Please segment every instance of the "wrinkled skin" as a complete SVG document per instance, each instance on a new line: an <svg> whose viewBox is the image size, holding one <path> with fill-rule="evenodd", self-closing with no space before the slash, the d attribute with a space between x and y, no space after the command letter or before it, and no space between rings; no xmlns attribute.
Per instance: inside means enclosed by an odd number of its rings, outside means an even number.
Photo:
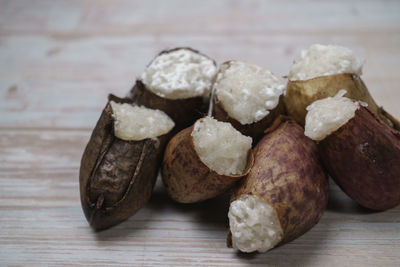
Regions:
<svg viewBox="0 0 400 267"><path fill-rule="evenodd" d="M201 96L197 97L182 99L170 99L158 96L159 95L153 93L139 80L137 80L135 86L131 90L128 97L135 103L154 109L158 109L163 111L175 122L174 133L176 133L181 130L190 126L198 119L202 117L207 113L208 103L208 97ZM210 58L196 50L185 47L180 48L175 48L170 50L162 51L158 56L165 53L169 53L184 48ZM215 61L213 59L214 65L216 65Z"/></svg>
<svg viewBox="0 0 400 267"><path fill-rule="evenodd" d="M195 150L191 134L193 130L193 126L181 131L170 140L165 151L162 167L162 178L167 191L171 198L178 202L185 203L192 203L197 202L215 197L223 193L234 185L240 179L246 175L252 166L253 161L252 150L249 151L248 162L244 174L232 176L218 174L203 163Z"/></svg>
<svg viewBox="0 0 400 267"><path fill-rule="evenodd" d="M317 77L312 79L301 81L289 81L287 87L286 94L284 100L288 115L294 118L299 124L304 126L305 122L305 117L307 113L306 107L316 100L335 96L340 90L345 89L347 92L346 97L356 100L362 101L367 103L370 110L377 115L387 124L391 127L399 131L400 131L400 122L388 113L382 108L378 106L370 94L366 86L362 80L358 75L345 73L347 74L340 74Z"/></svg>
<svg viewBox="0 0 400 267"><path fill-rule="evenodd" d="M232 124L232 126L244 135L252 137L255 144L261 139L264 134L264 132L273 122L277 117L285 112L283 100L283 96L280 97L278 105L272 110L271 110L269 114L259 121L254 123L243 125L238 121L230 117L225 110L221 102L219 102L216 95L214 95L213 100L214 104L213 105L213 114L214 118L220 121L228 122Z"/></svg>
<svg viewBox="0 0 400 267"><path fill-rule="evenodd" d="M340 128L328 136L319 143L319 147L324 164L332 177L343 190L346 193L353 199L361 205L367 208L375 210L384 210L392 208L400 204L400 133L387 126L366 108L361 106L355 113L355 116Z"/></svg>
<svg viewBox="0 0 400 267"><path fill-rule="evenodd" d="M139 141L128 141L122 140L114 136L112 109L108 102L94 130L82 157L80 172L80 188L81 202L84 213L91 227L96 230L100 230L108 228L125 220L131 216L145 204L150 198L156 179L158 170L161 162L163 149L166 143L166 135L161 136L156 139L146 139ZM109 99L119 103L126 102L130 102L125 99L119 99L111 95Z"/></svg>
<svg viewBox="0 0 400 267"><path fill-rule="evenodd" d="M279 118L256 146L254 150L254 165L248 175L234 188L231 200L231 203L244 194L253 195L264 201L273 207L277 213L283 232L283 237L279 244L283 244L299 237L318 223L325 209L328 198L328 181L320 163L318 152L316 144L305 136L301 127L290 119L280 124ZM228 232L227 244L231 248L231 234Z"/></svg>

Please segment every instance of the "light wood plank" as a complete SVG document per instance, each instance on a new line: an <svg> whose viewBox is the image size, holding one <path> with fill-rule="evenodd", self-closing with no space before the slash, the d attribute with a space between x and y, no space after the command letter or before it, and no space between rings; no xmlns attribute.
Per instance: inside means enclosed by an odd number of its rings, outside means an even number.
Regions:
<svg viewBox="0 0 400 267"><path fill-rule="evenodd" d="M98 233L91 232L81 210L79 199L78 170L81 153L89 135L89 131L42 131L0 130L0 262L11 264L71 264L96 265L109 263L140 266L244 266L252 264L330 266L347 264L353 266L367 261L371 266L376 265L395 266L398 261L398 252L400 248L400 207L384 212L376 213L368 211L358 206L340 191L336 185L331 185L329 206L320 223L304 236L286 245L265 254L238 255L234 250L224 247L228 222L226 216L230 198L226 195L203 203L188 205L177 204L170 200L161 183L158 183L150 203L127 221L109 230Z"/></svg>
<svg viewBox="0 0 400 267"><path fill-rule="evenodd" d="M178 46L193 46L214 58L220 63L229 59L240 59L264 66L281 76L287 74L290 64L299 51L313 43L335 43L350 47L366 60L363 78L377 101L396 116L400 118L400 93L398 89L400 62L400 2L395 0L319 1L306 0L296 1L215 1L209 0L199 1L173 0L169 1L43 0L0 0L0 265L65 265L194 266L398 266L400 253L400 207L384 212L376 213L360 208L335 185L331 184L329 205L320 223L309 232L295 241L264 254L240 254L225 247L229 195L194 205L180 205L171 201L164 190L162 184L158 183L151 201L129 220L109 230L99 233L91 232L80 208L78 180L80 158L91 131L104 105L107 94L112 93L122 96L128 91L147 63L161 50Z"/></svg>
<svg viewBox="0 0 400 267"><path fill-rule="evenodd" d="M336 1L317 1L301 0L294 3L288 0L280 1L232 1L226 0L220 1L204 0L200 2L194 1L178 0L164 1L160 0L138 1L121 0L113 1L85 0L81 1L75 0L31 0L27 2L23 0L2 0L2 8L0 15L1 31L8 33L37 33L52 32L57 34L72 33L79 35L84 34L107 34L154 33L156 38L164 34L181 34L218 35L227 33L231 35L242 34L264 34L268 32L285 32L296 35L307 33L358 33L368 34L375 31L398 32L400 20L398 14L400 10L400 3L395 0L378 1L368 0L348 1L344 0Z"/></svg>
<svg viewBox="0 0 400 267"><path fill-rule="evenodd" d="M400 94L397 86L399 79L397 71L400 67L400 56L393 56L394 51L400 46L400 37L387 37L383 49L380 40L386 36L383 34L356 39L343 35L331 36L324 38L320 36L291 36L283 34L271 36L250 36L244 39L238 38L233 40L228 36L213 37L207 36L168 36L156 41L149 35L141 35L133 37L108 37L86 38L68 41L39 36L0 36L0 95L0 110L3 115L0 120L0 127L65 127L89 129L93 127L106 101L107 94L112 93L122 96L126 94L151 58L163 48L186 45L197 48L215 58L220 63L230 59L239 59L255 63L267 67L280 76L286 75L292 60L302 48L319 41L328 43L337 42L353 48L360 54L364 54L367 60L363 77L377 101L396 116L400 118L400 108L397 104ZM31 52L23 53L28 46Z"/></svg>

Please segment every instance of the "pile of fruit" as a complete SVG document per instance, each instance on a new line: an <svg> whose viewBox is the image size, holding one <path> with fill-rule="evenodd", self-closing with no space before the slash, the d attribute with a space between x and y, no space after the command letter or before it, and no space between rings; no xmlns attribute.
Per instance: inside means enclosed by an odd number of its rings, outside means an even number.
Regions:
<svg viewBox="0 0 400 267"><path fill-rule="evenodd" d="M213 198L231 189L231 201L228 216L229 220L228 245L244 252L265 252L276 246L289 242L307 232L320 220L328 200L328 173L345 193L362 206L374 210L385 210L400 205L400 122L376 104L361 78L362 64L348 48L331 45L313 45L293 61L286 83L268 70L249 63L232 60L217 66L215 61L191 48L178 48L162 52L153 59L125 98L110 95L82 157L80 172L81 203L86 217L92 229L102 230L124 221L143 207L150 198L159 169L167 192L172 199L181 203L193 203Z"/></svg>

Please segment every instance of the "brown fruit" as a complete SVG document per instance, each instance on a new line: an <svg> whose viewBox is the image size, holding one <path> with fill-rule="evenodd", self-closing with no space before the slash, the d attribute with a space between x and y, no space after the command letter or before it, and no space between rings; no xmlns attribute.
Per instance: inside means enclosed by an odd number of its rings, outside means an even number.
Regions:
<svg viewBox="0 0 400 267"><path fill-rule="evenodd" d="M141 80L137 80L135 85L131 90L128 97L132 99L136 103L154 109L158 109L163 111L175 122L175 126L173 130L175 133L193 124L198 119L202 117L207 113L208 103L208 97L201 96L181 99L170 99L165 97L161 97L149 90ZM161 51L156 57L162 54L169 53L181 49L186 49L209 58L198 51L191 48L184 47L180 47L169 50ZM213 61L215 66L216 66L215 60Z"/></svg>
<svg viewBox="0 0 400 267"><path fill-rule="evenodd" d="M195 122L198 119L204 116L207 112L205 103L203 97L198 97L182 99L170 99L158 96L147 89L145 85L139 80L137 80L135 85L131 92L129 97L136 103L153 109L158 109L163 111L174 121L176 125L173 131L176 132L189 126Z"/></svg>
<svg viewBox="0 0 400 267"><path fill-rule="evenodd" d="M162 178L167 191L171 198L178 202L185 203L192 203L212 198L223 193L230 188L240 179L248 173L253 163L253 159L252 150L249 151L247 165L245 171L240 175L220 175L211 169L203 163L196 152L191 134L193 130L192 126L181 131L170 140L165 151L162 168Z"/></svg>
<svg viewBox="0 0 400 267"><path fill-rule="evenodd" d="M354 117L341 127L329 135L318 144L323 162L332 177L347 194L361 205L367 208L375 210L384 210L395 207L400 204L400 133L387 126L375 115L366 108L361 105L356 111Z"/></svg>
<svg viewBox="0 0 400 267"><path fill-rule="evenodd" d="M271 206L276 213L283 233L278 245L288 242L302 235L318 223L325 209L328 198L328 180L321 166L316 144L303 134L303 129L290 118L279 117L254 149L254 164L248 175L234 188L232 196L231 203L241 197L247 195L254 196ZM232 233L229 232L227 240L228 247L232 247Z"/></svg>
<svg viewBox="0 0 400 267"><path fill-rule="evenodd" d="M216 94L213 97L213 115L217 120L231 123L233 127L244 135L252 137L255 143L263 137L264 132L273 122L277 117L285 112L285 109L283 101L283 96L280 97L278 105L274 109L270 111L270 113L261 120L257 122L249 124L244 125L229 116L222 105L218 100Z"/></svg>
<svg viewBox="0 0 400 267"><path fill-rule="evenodd" d="M111 100L120 103L131 102L127 99L122 99L109 95L109 101L104 109L87 145L81 160L80 175L79 179L80 183L80 188L81 202L84 213L91 227L96 230L106 229L127 219L143 206L150 198L156 179L158 170L161 162L163 149L166 143L167 135L160 136L156 139L146 139L139 141L127 141L117 138L114 134L114 120L112 116Z"/></svg>

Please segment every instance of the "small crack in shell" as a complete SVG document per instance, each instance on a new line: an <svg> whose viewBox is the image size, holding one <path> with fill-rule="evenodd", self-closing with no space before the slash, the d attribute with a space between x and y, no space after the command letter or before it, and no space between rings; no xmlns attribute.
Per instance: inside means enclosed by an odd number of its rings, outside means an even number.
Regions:
<svg viewBox="0 0 400 267"><path fill-rule="evenodd" d="M81 202L85 215L91 226L96 230L101 230L107 228L125 220L132 215L146 203L149 199L156 180L158 169L161 163L162 154L170 134L165 134L153 139L146 139L139 141L126 141L115 137L114 135L110 104L108 102L93 132L82 158L80 173L80 180ZM110 95L110 100L117 101L123 103L130 100L116 98Z"/></svg>

